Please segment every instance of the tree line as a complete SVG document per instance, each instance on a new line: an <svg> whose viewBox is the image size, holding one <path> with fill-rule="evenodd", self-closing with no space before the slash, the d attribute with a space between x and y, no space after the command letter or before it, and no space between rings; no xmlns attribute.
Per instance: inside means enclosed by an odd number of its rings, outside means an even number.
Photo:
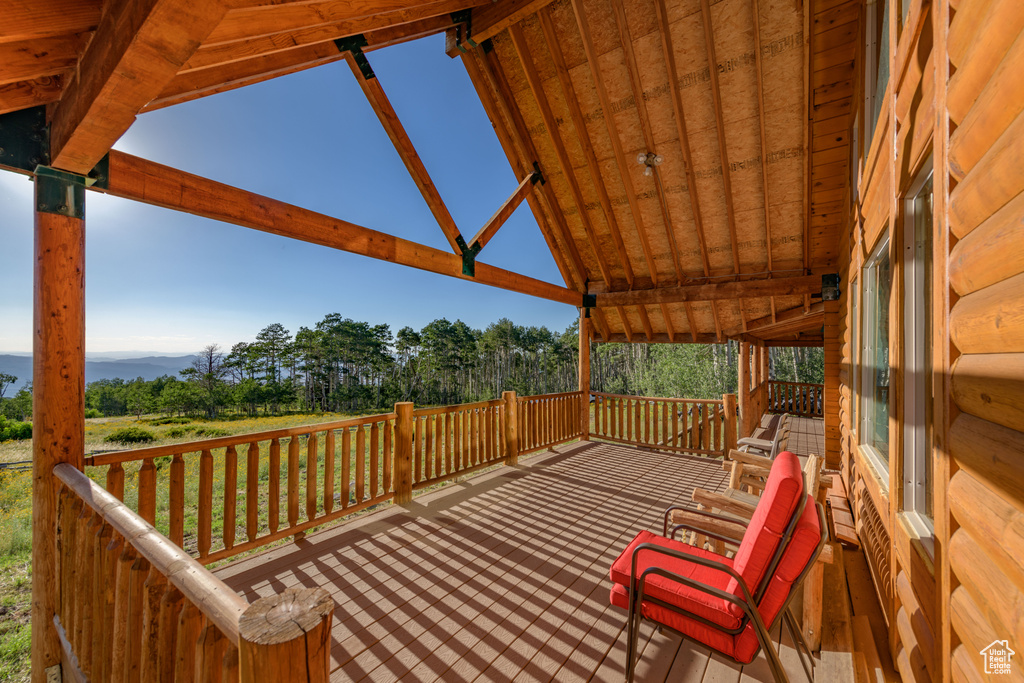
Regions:
<svg viewBox="0 0 1024 683"><path fill-rule="evenodd" d="M479 331L458 320L436 319L417 331L407 325L393 334L389 326L352 320L335 313L293 334L278 322L267 326L250 342L240 342L225 350L212 343L203 349L180 375L147 380L105 379L89 383L85 395L87 414L94 416L140 415L157 412L215 418L226 413L252 415L288 412L360 412L389 409L397 401L411 401L419 405L447 405L495 398L508 389L526 395L571 391L577 389L578 321L559 333L546 327L522 326L503 318ZM712 399L736 391L738 346L731 342L722 345L594 344L591 354L592 390L611 393ZM820 348L776 348L770 352L770 375L777 380L822 382L824 357ZM18 379L8 376L7 383L0 382L0 413L24 420L31 416L31 387L27 385L11 399L3 399L3 390Z"/></svg>

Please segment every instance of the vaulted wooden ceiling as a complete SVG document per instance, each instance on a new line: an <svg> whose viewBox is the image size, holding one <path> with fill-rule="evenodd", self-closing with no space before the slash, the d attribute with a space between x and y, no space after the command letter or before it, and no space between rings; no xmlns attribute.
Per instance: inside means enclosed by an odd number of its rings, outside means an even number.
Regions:
<svg viewBox="0 0 1024 683"><path fill-rule="evenodd" d="M358 75L359 52L446 31L449 53L462 60L521 184L505 212L528 200L569 289L596 296L593 317L598 338L608 341L708 341L735 338L783 343L814 343L822 338L823 310L809 295L820 288L820 274L835 271L841 223L849 216L849 131L861 7L858 0L713 0L439 0L414 2L341 0L237 0L197 3L184 0L51 0L0 0L0 114L47 104L52 166L88 174L138 114L347 58ZM362 84L457 253L460 236L373 76ZM483 248L505 218L500 215L468 245ZM335 40L360 35L364 40L338 44Z"/></svg>

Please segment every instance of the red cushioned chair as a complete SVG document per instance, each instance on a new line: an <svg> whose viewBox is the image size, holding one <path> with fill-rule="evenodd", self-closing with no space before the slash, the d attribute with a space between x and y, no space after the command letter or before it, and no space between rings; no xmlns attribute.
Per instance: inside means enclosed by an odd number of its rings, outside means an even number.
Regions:
<svg viewBox="0 0 1024 683"><path fill-rule="evenodd" d="M825 513L804 490L804 481L798 458L788 451L778 455L771 469L762 496L733 559L642 530L611 566L611 604L628 609L626 680L633 681L640 619L645 618L745 664L750 663L761 648L765 651L773 675L777 681L789 681L769 638L769 629L784 617L795 641L807 647L787 608L791 597L820 552L825 540ZM801 662L809 678L813 676L801 653ZM695 529L712 537L707 531Z"/></svg>

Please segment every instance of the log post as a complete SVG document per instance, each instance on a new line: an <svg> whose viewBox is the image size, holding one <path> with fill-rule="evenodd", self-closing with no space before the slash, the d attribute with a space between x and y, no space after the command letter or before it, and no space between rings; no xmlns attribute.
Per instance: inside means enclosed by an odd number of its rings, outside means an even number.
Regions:
<svg viewBox="0 0 1024 683"><path fill-rule="evenodd" d="M412 458L413 416L414 404L410 402L395 403L395 445L394 449L395 457L394 470L395 494L394 503L399 504L406 504L412 501Z"/></svg>
<svg viewBox="0 0 1024 683"><path fill-rule="evenodd" d="M239 618L239 683L255 683L259 681L272 681L299 680L311 683L328 683L330 676L330 635L334 603L327 591L321 588L291 588L279 594L258 599Z"/></svg>
<svg viewBox="0 0 1024 683"><path fill-rule="evenodd" d="M519 445L518 424L517 397L516 392L512 391L505 391L502 395L505 413L504 421L504 439L506 448L505 459L507 465L514 466L518 464Z"/></svg>
<svg viewBox="0 0 1024 683"><path fill-rule="evenodd" d="M737 445L737 403L735 394L725 394L723 397L723 406L725 414L724 418L724 450L723 455L727 455L731 451L736 449ZM744 390L741 387L741 396Z"/></svg>
<svg viewBox="0 0 1024 683"><path fill-rule="evenodd" d="M590 327L589 309L583 308L580 315L579 326L579 365L578 372L579 390L582 394L580 411L581 429L581 441L588 441L591 433L590 416L590 378L591 374L590 365L590 345L591 340Z"/></svg>
<svg viewBox="0 0 1024 683"><path fill-rule="evenodd" d="M35 178L35 199L33 379L33 465L32 624L31 669L33 683L42 683L47 680L47 668L59 664L61 650L54 622L58 601L57 514L58 482L53 474L54 465L68 463L83 470L84 446L84 335L85 309L84 284L85 251L84 186L75 177L49 170Z"/></svg>
<svg viewBox="0 0 1024 683"><path fill-rule="evenodd" d="M752 407L749 402L750 390L750 342L739 342L738 382L737 387L739 418L739 423L744 436L750 436L749 428L751 420L750 412Z"/></svg>

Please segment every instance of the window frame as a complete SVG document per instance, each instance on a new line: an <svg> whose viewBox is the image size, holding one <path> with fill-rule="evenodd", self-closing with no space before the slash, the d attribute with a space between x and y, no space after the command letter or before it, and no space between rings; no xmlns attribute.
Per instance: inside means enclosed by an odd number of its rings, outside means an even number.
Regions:
<svg viewBox="0 0 1024 683"><path fill-rule="evenodd" d="M875 248L862 266L859 279L864 289L861 299L862 316L860 358L860 387L861 391L860 420L858 441L859 447L878 474L878 478L886 490L890 490L890 453L882 454L874 444L860 440L873 433L868 423L871 418L872 412L867 404L867 400L874 400L874 391L870 393L863 388L872 384L868 375L871 365L865 361L875 355L876 315L879 305L889 306L890 301L880 302L872 290L874 281L872 271L883 258L889 258L890 278L892 278L893 266L890 252L891 236L887 229L880 237ZM891 417L892 406L891 399L891 373L890 375L890 394L888 399L887 420ZM891 314L890 309L889 328L887 336L887 350L892 337ZM889 451L891 452L892 438L890 433L889 438ZM890 299L892 291L892 283L890 279Z"/></svg>

